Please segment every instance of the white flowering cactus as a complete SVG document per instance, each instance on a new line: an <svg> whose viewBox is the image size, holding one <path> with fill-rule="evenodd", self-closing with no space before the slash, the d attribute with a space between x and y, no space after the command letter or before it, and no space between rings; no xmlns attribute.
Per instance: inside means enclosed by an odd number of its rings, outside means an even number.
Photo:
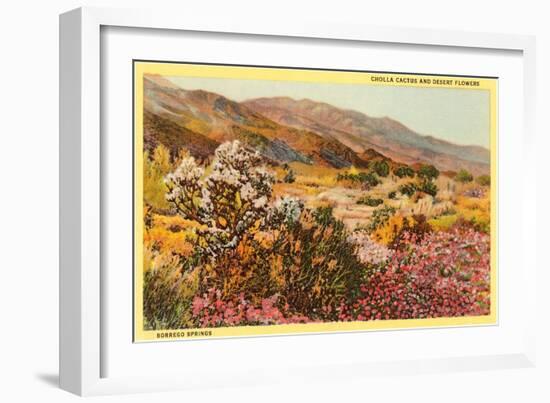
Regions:
<svg viewBox="0 0 550 403"><path fill-rule="evenodd" d="M251 153L242 146L238 140L220 145L216 151L211 173L203 180L204 170L198 166L192 157L184 158L176 171L166 176L166 183L168 188L167 199L183 217L196 221L203 226L197 233L204 241L199 245L208 256L215 257L223 250L235 248L244 235L255 227L262 224L268 212L268 202L271 196L275 176L264 168L259 153Z"/></svg>
<svg viewBox="0 0 550 403"><path fill-rule="evenodd" d="M200 199L203 185L200 178L204 175L204 169L198 166L193 157L187 157L182 160L180 164L174 172L169 174L165 178L165 183L168 189L166 196L166 200L173 205L177 212L185 218L201 222L201 212L202 203Z"/></svg>

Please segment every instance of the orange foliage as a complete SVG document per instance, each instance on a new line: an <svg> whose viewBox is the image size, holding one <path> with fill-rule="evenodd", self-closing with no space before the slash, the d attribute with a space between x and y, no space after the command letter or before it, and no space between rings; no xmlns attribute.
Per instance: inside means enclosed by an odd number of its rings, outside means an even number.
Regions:
<svg viewBox="0 0 550 403"><path fill-rule="evenodd" d="M144 244L146 247L154 245L160 252L171 252L183 256L190 256L193 252L194 248L191 242L188 240L193 234L191 230L196 224L179 216L174 216L152 215L152 227L148 229L144 232Z"/></svg>
<svg viewBox="0 0 550 403"><path fill-rule="evenodd" d="M371 237L377 242L387 246L394 242L394 241L404 228L410 228L414 226L415 222L414 218L410 217L405 217L401 215L397 214L390 217L386 223L379 227L372 233Z"/></svg>

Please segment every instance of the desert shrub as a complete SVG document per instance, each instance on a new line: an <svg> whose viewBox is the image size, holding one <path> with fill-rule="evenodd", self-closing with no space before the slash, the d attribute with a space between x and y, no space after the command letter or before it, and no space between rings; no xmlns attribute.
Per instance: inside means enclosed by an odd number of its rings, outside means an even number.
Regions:
<svg viewBox="0 0 550 403"><path fill-rule="evenodd" d="M416 242L422 241L426 235L433 231L433 228L424 214L414 214L407 220L403 222L403 226L398 230L390 244L388 246L392 249L402 249L408 247L410 237L413 236Z"/></svg>
<svg viewBox="0 0 550 403"><path fill-rule="evenodd" d="M486 233L490 232L491 215L490 210L490 200L485 198L474 198L459 196L456 202L456 209L457 213L465 222L469 222L476 230Z"/></svg>
<svg viewBox="0 0 550 403"><path fill-rule="evenodd" d="M192 230L195 250L195 265L198 271L200 292L204 292L212 288L220 290L225 297L245 291L258 297L269 294L271 285L269 280L270 268L254 236L265 223L269 208L268 202L271 197L274 175L264 168L259 154L250 152L240 145L238 141L223 143L216 151L210 174L203 179L204 169L198 166L192 157L184 158L174 172L165 177L168 190L166 198L181 217L194 223Z"/></svg>
<svg viewBox="0 0 550 403"><path fill-rule="evenodd" d="M375 173L369 172L368 173L362 172L357 173L339 173L337 176L337 181L348 181L355 184L355 183L360 184L367 188L371 188L376 186L380 184L380 180L378 178Z"/></svg>
<svg viewBox="0 0 550 403"><path fill-rule="evenodd" d="M459 218L460 217L456 214L442 215L437 217L431 218L428 222L432 228L436 231L445 231L451 228L456 223Z"/></svg>
<svg viewBox="0 0 550 403"><path fill-rule="evenodd" d="M260 304L262 300L276 294L280 287L279 273L273 269L279 261L272 250L255 237L245 236L239 241L234 249L228 249L215 258L203 261L197 266L200 275L199 290L201 294L213 289L220 293L220 300L229 301L237 295L243 295L252 306Z"/></svg>
<svg viewBox="0 0 550 403"><path fill-rule="evenodd" d="M437 217L432 218L428 221L435 231L445 231L455 227L463 227L472 229L476 231L488 234L490 231L490 204L489 200L470 197L464 197L464 195L458 197L456 203L453 208Z"/></svg>
<svg viewBox="0 0 550 403"><path fill-rule="evenodd" d="M193 270L198 259L197 251L194 245L193 233L193 227L190 222L178 216L172 216L155 215L151 218L152 224L150 228L146 228L143 234L143 243L145 251L151 251L162 256L170 255L179 260L179 270L186 274ZM146 263L143 267L157 267Z"/></svg>
<svg viewBox="0 0 550 403"><path fill-rule="evenodd" d="M393 200L394 198L395 200L397 196L397 192L395 191L390 191L388 194L388 198Z"/></svg>
<svg viewBox="0 0 550 403"><path fill-rule="evenodd" d="M410 182L403 184L399 186L398 191L402 194L406 196L411 197L418 191L420 191L435 197L437 193L438 189L433 181L439 176L439 171L432 165L422 165L417 172L418 180L414 182ZM408 176L403 173L402 172L403 176Z"/></svg>
<svg viewBox="0 0 550 403"><path fill-rule="evenodd" d="M380 177L386 177L389 175L390 169L388 162L387 162L383 160L381 161L374 161L372 164L372 170Z"/></svg>
<svg viewBox="0 0 550 403"><path fill-rule="evenodd" d="M169 205L164 196L167 189L164 180L165 175L169 173L172 168L169 151L164 145L158 145L150 156L146 150L143 156L143 192L145 204L151 206L153 209L162 211L168 209Z"/></svg>
<svg viewBox="0 0 550 403"><path fill-rule="evenodd" d="M388 218L385 222L377 227L371 234L371 238L375 241L383 245L389 246L393 245L403 231L413 227L415 223L414 218L410 216L404 216L400 214L394 214Z"/></svg>
<svg viewBox="0 0 550 403"><path fill-rule="evenodd" d="M377 217L378 225L370 231L371 237L373 240L392 249L398 249L402 247L402 240L405 234L414 234L417 240L421 240L425 234L431 232L432 228L424 215L420 214L409 216L404 216L400 214L393 214L389 215L390 211L378 219ZM381 215L384 213L381 210Z"/></svg>
<svg viewBox="0 0 550 403"><path fill-rule="evenodd" d="M356 255L356 245L351 241L343 223L333 217L331 208L327 207L314 210L305 210L299 201L283 199L275 204L268 221L269 228L257 234L253 240L241 241L235 251L225 253L214 262L205 264L202 272L209 273L207 287L201 287L202 293L206 293L210 290L216 290L217 299L225 304L231 303L232 309L239 305L235 300L236 295L241 296L241 319L245 318L249 308L261 308L266 300L277 296L277 307L280 313L275 314L276 323L282 323L293 318L307 317L311 320L335 319L337 305L342 299L349 300L354 299L365 273L365 268ZM222 323L228 323L228 319L223 319Z"/></svg>
<svg viewBox="0 0 550 403"><path fill-rule="evenodd" d="M357 204L370 206L371 207L376 207L383 203L383 200L378 198L373 198L369 196L364 196L357 200Z"/></svg>
<svg viewBox="0 0 550 403"><path fill-rule="evenodd" d="M451 227L451 229L467 229L486 234L490 234L490 224L481 218L477 216L470 217L468 218L462 215L458 216L456 220Z"/></svg>
<svg viewBox="0 0 550 403"><path fill-rule="evenodd" d="M453 179L459 182L464 183L472 182L473 178L473 176L471 173L464 169L462 169L458 171L458 172Z"/></svg>
<svg viewBox="0 0 550 403"><path fill-rule="evenodd" d="M197 246L206 257L215 258L228 249L234 249L243 237L258 229L267 213L268 201L271 196L274 176L263 167L260 153L251 153L240 145L239 141L223 143L216 150L211 172L203 181L204 169L198 166L193 157L185 158L174 172L166 176L167 193L166 199L182 217L195 221L202 226L197 230L198 240Z"/></svg>
<svg viewBox="0 0 550 403"><path fill-rule="evenodd" d="M396 209L392 207L388 206L384 206L380 208L373 211L369 224L366 228L367 233L371 233L383 225L396 213Z"/></svg>
<svg viewBox="0 0 550 403"><path fill-rule="evenodd" d="M283 179L283 182L286 183L293 183L295 182L296 178L294 171L291 169L289 169L286 173Z"/></svg>
<svg viewBox="0 0 550 403"><path fill-rule="evenodd" d="M468 221L475 230L481 232L488 234L490 233L490 221L483 218L479 218L475 216Z"/></svg>
<svg viewBox="0 0 550 403"><path fill-rule="evenodd" d="M440 173L438 169L434 166L425 164L420 166L417 172L418 177L426 181L430 181L438 178Z"/></svg>
<svg viewBox="0 0 550 403"><path fill-rule="evenodd" d="M284 280L282 276L282 259L277 249L281 242L280 237L284 237L288 234L282 229L293 228L302 215L303 205L299 200L288 197L276 200L266 213L262 229L252 234L247 234L241 238L234 249L227 249L215 259L211 259L200 265L201 281L200 291L203 293L213 289L220 295L219 299L230 302L237 295L242 295L250 306L257 306L265 299L279 293L284 293ZM299 254L299 249L294 252Z"/></svg>
<svg viewBox="0 0 550 403"><path fill-rule="evenodd" d="M402 178L406 177L413 178L415 174L414 170L411 167L407 166L400 166L395 169L394 170L393 172L397 177Z"/></svg>
<svg viewBox="0 0 550 403"><path fill-rule="evenodd" d="M348 240L349 235L343 223L333 217L331 207L321 207L312 211L304 209L298 221L287 222L273 229L277 235L273 242L272 250L280 264L280 286L278 291L293 314L305 315L313 319L335 319L336 309L342 299L349 300L353 299L357 292L365 271L355 252L357 246Z"/></svg>
<svg viewBox="0 0 550 403"><path fill-rule="evenodd" d="M386 266L377 270L361 288L361 294L353 305L342 302L339 311L339 320L376 320L487 315L490 311L490 238L486 235L468 228L456 228L449 232L431 233L418 243L413 234L403 239L409 246L395 252Z"/></svg>
<svg viewBox="0 0 550 403"><path fill-rule="evenodd" d="M359 182L365 185L369 188L374 187L380 184L380 181L375 174L371 173L366 173L362 172L358 174L359 180Z"/></svg>
<svg viewBox="0 0 550 403"><path fill-rule="evenodd" d="M151 228L153 224L153 212L151 206L147 204L144 204L143 209L143 219L145 231Z"/></svg>
<svg viewBox="0 0 550 403"><path fill-rule="evenodd" d="M399 186L398 190L400 193L409 197L413 196L416 193L417 189L417 185L412 182L408 182L410 183L403 184Z"/></svg>
<svg viewBox="0 0 550 403"><path fill-rule="evenodd" d="M157 254L150 250L145 250L145 265L143 289L143 306L144 328L148 330L161 329L176 329L186 327L191 324L191 302L197 286L193 274L183 274L179 258L171 254Z"/></svg>
<svg viewBox="0 0 550 403"><path fill-rule="evenodd" d="M345 181L349 180L350 181L354 181L355 177L355 175L352 175L348 173L338 173L336 177L336 180L339 181Z"/></svg>
<svg viewBox="0 0 550 403"><path fill-rule="evenodd" d="M426 180L425 180L420 183L418 190L423 192L434 197L437 195L438 189L438 188L434 182Z"/></svg>
<svg viewBox="0 0 550 403"><path fill-rule="evenodd" d="M491 182L491 177L488 175L481 175L476 178L476 181L479 185L484 186L490 186Z"/></svg>

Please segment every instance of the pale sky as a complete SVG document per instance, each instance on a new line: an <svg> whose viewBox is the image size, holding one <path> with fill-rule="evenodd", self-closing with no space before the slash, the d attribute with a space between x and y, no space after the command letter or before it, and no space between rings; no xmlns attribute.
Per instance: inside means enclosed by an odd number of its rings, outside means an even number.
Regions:
<svg viewBox="0 0 550 403"><path fill-rule="evenodd" d="M174 83L184 89L192 90L199 89L217 93L235 101L241 101L261 97L287 96L299 100L305 98L330 104L343 109L350 109L362 112L372 117L391 117L422 135L429 135L463 145L479 145L489 148L490 140L490 99L488 90L401 87L393 86L379 86L364 84L344 84L285 81L255 80L217 78L167 77Z"/></svg>

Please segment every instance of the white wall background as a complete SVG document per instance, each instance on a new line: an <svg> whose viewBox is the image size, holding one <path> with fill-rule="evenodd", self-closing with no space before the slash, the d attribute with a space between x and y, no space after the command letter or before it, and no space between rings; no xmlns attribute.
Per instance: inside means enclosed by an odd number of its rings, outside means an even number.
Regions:
<svg viewBox="0 0 550 403"><path fill-rule="evenodd" d="M511 2L468 0L447 3L427 0L359 1L347 0L325 1L274 0L270 1L220 0L184 1L150 0L86 1L59 0L53 1L21 0L3 3L0 15L0 252L0 400L7 402L29 401L54 402L76 401L75 397L57 389L58 261L58 14L81 5L120 7L185 7L182 12L230 16L243 13L252 18L269 18L279 20L284 26L285 20L312 17L332 21L398 26L532 34L537 36L538 91L537 96L538 121L537 168L539 172L547 172L548 128L545 122L549 110L550 33L545 1L528 0ZM482 401L549 401L550 359L548 313L550 305L544 292L550 276L544 271L538 280L540 329L538 341L538 365L536 369L498 371L444 375L426 375L354 379L347 383L294 385L119 397L93 398L100 401L152 402L157 401L237 401L241 402L276 401L423 401L467 402ZM542 204L539 209L540 226L538 236L540 259L546 246L548 221L540 212L545 209ZM539 201L547 199L540 189ZM538 182L548 181L547 176Z"/></svg>

